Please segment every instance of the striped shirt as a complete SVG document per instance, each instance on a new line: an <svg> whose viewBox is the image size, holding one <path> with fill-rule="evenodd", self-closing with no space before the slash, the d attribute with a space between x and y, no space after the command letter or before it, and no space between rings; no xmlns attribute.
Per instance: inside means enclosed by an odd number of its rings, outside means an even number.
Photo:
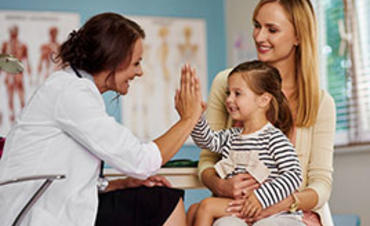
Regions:
<svg viewBox="0 0 370 226"><path fill-rule="evenodd" d="M233 128L217 131L212 131L206 121L203 117L197 124L193 130L191 135L194 141L200 148L205 149L221 154L223 158L228 158L230 151L258 151L259 160L271 171L268 177L254 193L264 209L281 201L298 189L302 182L302 170L294 148L287 137L278 129L268 122L262 129L251 134L242 134L242 128ZM235 170L240 172L240 168Z"/></svg>

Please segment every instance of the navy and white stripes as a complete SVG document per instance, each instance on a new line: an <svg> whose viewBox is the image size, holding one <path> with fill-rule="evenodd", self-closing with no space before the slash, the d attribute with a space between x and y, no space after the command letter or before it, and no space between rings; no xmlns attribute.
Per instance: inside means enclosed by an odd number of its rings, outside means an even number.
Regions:
<svg viewBox="0 0 370 226"><path fill-rule="evenodd" d="M247 135L241 134L242 128L233 128L217 131L212 131L204 118L201 118L193 130L191 135L195 143L201 148L208 149L213 152L221 154L223 158L228 158L230 150L237 151L258 151L259 155L259 160L263 162L270 170L270 174L267 180L257 189L254 192L264 209L279 202L287 197L293 192L298 189L302 182L302 170L294 148L287 137L278 129L269 123L257 132ZM240 168L234 172L241 172Z"/></svg>

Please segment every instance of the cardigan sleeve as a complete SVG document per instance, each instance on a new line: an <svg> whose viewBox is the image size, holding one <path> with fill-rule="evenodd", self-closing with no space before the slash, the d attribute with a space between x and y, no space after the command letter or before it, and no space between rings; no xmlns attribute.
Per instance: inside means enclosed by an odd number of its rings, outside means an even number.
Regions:
<svg viewBox="0 0 370 226"><path fill-rule="evenodd" d="M321 99L317 119L313 129L313 140L310 158L307 173L308 171L308 186L306 187L313 189L318 195L318 202L314 209L317 209L321 207L329 200L332 186L333 160L334 139L335 133L336 114L334 101L330 95L326 92L322 91Z"/></svg>
<svg viewBox="0 0 370 226"><path fill-rule="evenodd" d="M206 118L212 130L220 130L228 127L228 114L225 108L224 101L225 103L227 84L227 79L229 72L230 74L231 69L227 69L218 73L213 81L210 93L208 99L207 107ZM220 159L220 155L216 153L213 153L207 149L203 149L200 154L198 167L199 177L201 181L201 174L205 169L213 167L218 160Z"/></svg>

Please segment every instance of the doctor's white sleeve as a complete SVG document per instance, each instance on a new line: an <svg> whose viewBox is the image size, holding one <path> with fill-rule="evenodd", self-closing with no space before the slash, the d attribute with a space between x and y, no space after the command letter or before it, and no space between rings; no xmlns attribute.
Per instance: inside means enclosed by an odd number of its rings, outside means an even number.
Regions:
<svg viewBox="0 0 370 226"><path fill-rule="evenodd" d="M81 79L81 80L72 82L60 95L57 100L54 116L61 129L70 136L77 142L84 146L87 150L97 157L103 160L109 165L127 175L135 178L144 179L156 173L160 169L162 162L161 154L157 146L154 142L142 142L127 128L120 124L112 117L106 113L104 101L101 95L94 84Z"/></svg>

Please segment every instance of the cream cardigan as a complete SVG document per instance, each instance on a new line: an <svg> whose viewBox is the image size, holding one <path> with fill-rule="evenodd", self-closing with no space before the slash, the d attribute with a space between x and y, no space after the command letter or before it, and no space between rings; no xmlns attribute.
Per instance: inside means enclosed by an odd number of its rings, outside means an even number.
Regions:
<svg viewBox="0 0 370 226"><path fill-rule="evenodd" d="M318 202L314 210L320 215L323 226L332 226L333 224L328 204L331 191L333 166L333 152L335 129L336 115L334 102L331 96L326 91L321 91L319 109L316 123L312 126L307 128L303 127L297 128L296 133L296 142L295 146L303 171L303 182L300 190L307 188L313 189L318 195ZM219 73L214 79L208 101L207 119L212 129L217 130L230 127L232 121L227 112L224 103L226 95L227 81L227 77L231 69L227 69ZM215 163L219 160L220 156L207 150L202 150L200 156L198 170L200 175L207 168L213 167Z"/></svg>

